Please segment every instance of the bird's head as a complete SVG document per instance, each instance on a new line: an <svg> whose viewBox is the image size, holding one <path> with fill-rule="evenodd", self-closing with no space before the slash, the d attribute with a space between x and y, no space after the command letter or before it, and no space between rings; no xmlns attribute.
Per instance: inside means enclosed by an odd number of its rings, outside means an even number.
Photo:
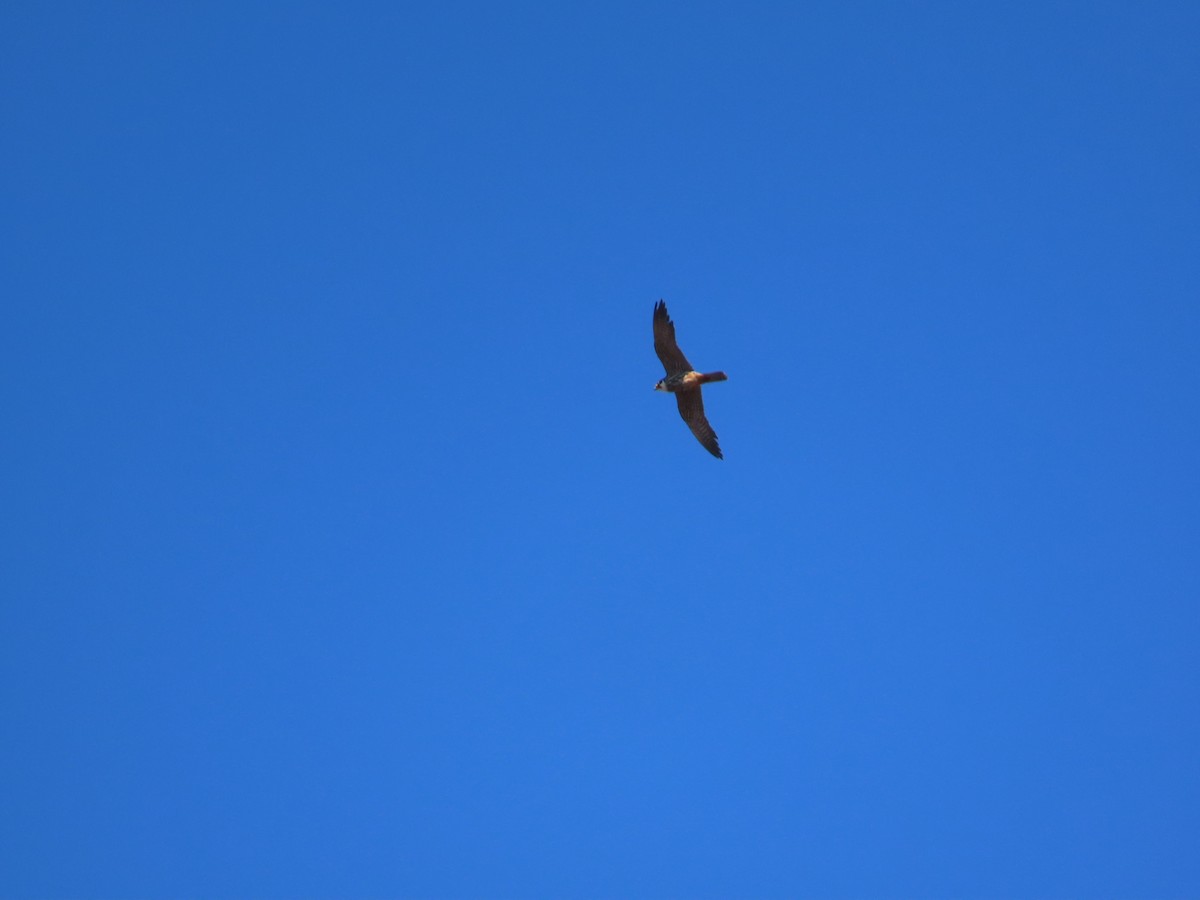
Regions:
<svg viewBox="0 0 1200 900"><path fill-rule="evenodd" d="M657 382L653 390L660 391L666 391L667 389L665 385L665 378Z"/></svg>

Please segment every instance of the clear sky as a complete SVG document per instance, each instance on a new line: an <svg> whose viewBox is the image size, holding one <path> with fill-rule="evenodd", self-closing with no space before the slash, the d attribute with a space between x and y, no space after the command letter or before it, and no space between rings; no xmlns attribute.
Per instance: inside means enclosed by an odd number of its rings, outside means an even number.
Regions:
<svg viewBox="0 0 1200 900"><path fill-rule="evenodd" d="M1193 3L52 3L7 1L0 10L0 380L3 409L0 541L0 896L16 898L564 897L1197 897L1200 885L1200 7ZM681 423L651 346L651 309L665 298L692 363L730 376L704 393L726 460L709 457Z"/></svg>

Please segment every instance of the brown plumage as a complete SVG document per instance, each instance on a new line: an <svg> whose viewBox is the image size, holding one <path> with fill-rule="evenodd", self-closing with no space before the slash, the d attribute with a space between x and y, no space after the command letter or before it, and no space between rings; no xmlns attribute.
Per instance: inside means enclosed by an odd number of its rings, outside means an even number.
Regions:
<svg viewBox="0 0 1200 900"><path fill-rule="evenodd" d="M660 300L654 308L653 322L654 344L655 350L666 371L666 377L655 384L655 389L675 393L680 414L692 432L704 447L717 458L723 459L716 434L705 416L700 386L707 383L728 380L724 372L699 373L695 371L676 343L674 324L670 318L664 301Z"/></svg>

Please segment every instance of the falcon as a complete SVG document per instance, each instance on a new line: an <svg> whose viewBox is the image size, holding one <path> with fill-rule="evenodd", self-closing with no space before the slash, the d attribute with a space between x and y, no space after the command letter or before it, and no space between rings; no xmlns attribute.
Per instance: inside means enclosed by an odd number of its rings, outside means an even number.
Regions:
<svg viewBox="0 0 1200 900"><path fill-rule="evenodd" d="M701 393L701 384L728 380L726 374L720 371L702 374L694 370L676 343L674 324L668 314L665 302L661 300L655 305L653 317L654 348L666 371L666 376L655 385L655 390L669 392L675 394L680 415L701 444L713 455L719 459L723 459L716 435L705 415Z"/></svg>

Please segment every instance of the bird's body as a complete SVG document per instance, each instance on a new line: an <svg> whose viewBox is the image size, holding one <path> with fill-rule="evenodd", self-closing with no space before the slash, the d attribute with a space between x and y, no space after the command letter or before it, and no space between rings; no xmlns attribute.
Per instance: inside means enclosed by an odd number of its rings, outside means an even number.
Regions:
<svg viewBox="0 0 1200 900"><path fill-rule="evenodd" d="M701 373L694 370L676 343L674 325L667 312L665 303L661 299L655 306L653 320L654 345L656 352L666 371L666 376L655 385L655 389L675 394L680 415L703 446L717 458L723 458L716 435L705 416L700 386L707 383L728 380L724 372Z"/></svg>
<svg viewBox="0 0 1200 900"><path fill-rule="evenodd" d="M706 383L728 380L724 372L707 373L703 374L695 371L689 371L672 375L663 379L656 385L655 389L673 393L688 390L697 389L702 385Z"/></svg>

